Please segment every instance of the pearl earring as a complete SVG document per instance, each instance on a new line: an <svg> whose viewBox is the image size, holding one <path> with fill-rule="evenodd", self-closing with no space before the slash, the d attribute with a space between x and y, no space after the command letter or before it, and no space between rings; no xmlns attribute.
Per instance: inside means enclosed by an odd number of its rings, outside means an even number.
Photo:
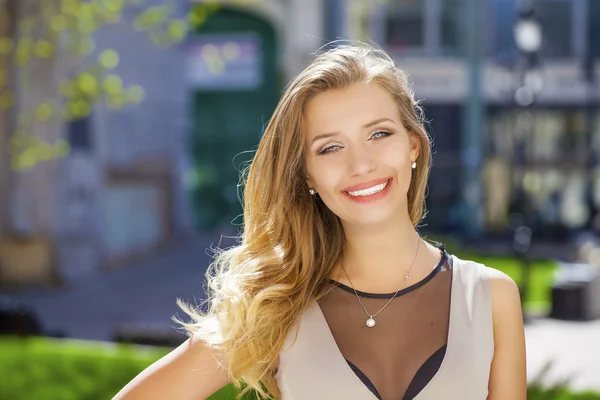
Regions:
<svg viewBox="0 0 600 400"><path fill-rule="evenodd" d="M309 189L309 193L312 195L315 195L316 193L317 192L313 189Z"/></svg>
<svg viewBox="0 0 600 400"><path fill-rule="evenodd" d="M413 162L411 166L413 168L411 169L415 169L417 166L416 162Z"/></svg>

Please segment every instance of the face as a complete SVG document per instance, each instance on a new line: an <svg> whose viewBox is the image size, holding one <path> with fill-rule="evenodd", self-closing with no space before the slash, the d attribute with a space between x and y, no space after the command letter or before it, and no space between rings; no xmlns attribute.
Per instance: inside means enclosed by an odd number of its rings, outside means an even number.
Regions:
<svg viewBox="0 0 600 400"><path fill-rule="evenodd" d="M401 121L397 105L390 94L376 84L360 83L344 89L322 93L308 102L305 111L305 156L308 186L316 191L328 208L340 218L344 224L370 225L384 222L408 212L407 195L412 173L411 164L418 158L418 140L407 132Z"/></svg>

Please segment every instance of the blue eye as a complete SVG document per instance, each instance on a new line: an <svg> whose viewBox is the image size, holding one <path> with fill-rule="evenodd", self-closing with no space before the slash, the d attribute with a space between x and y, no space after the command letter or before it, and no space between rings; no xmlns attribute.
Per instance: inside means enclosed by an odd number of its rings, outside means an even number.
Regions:
<svg viewBox="0 0 600 400"><path fill-rule="evenodd" d="M335 145L331 146L330 146L323 149L317 154L322 155L324 155L335 151L339 148L341 148L341 146Z"/></svg>
<svg viewBox="0 0 600 400"><path fill-rule="evenodd" d="M392 134L391 132L387 131L377 131L379 132L375 132L371 137L371 139L379 139L385 137L391 136Z"/></svg>
<svg viewBox="0 0 600 400"><path fill-rule="evenodd" d="M377 140L393 135L393 133L388 131L378 131L374 133L373 133L369 139L369 140L372 139ZM318 152L318 155L323 155L335 152L343 147L339 145L332 145L325 148Z"/></svg>

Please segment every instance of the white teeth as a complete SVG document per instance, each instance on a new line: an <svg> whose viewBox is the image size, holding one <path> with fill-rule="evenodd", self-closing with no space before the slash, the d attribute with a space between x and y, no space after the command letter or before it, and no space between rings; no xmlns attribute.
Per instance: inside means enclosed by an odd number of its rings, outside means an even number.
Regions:
<svg viewBox="0 0 600 400"><path fill-rule="evenodd" d="M352 196L367 196L375 194L385 189L390 181L386 181L385 183L377 185L367 189L356 191L348 192L346 192Z"/></svg>

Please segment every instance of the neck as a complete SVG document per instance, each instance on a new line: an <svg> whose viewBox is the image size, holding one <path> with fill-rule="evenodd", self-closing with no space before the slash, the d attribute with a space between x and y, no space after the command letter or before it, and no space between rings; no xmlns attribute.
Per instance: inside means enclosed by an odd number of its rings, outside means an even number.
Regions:
<svg viewBox="0 0 600 400"><path fill-rule="evenodd" d="M371 293L393 293L399 288L419 281L429 274L439 259L439 250L426 242L420 237L407 213L403 217L390 218L386 223L371 227L343 225L346 238L346 246L342 263L335 267L333 278L359 290ZM405 280L405 275L410 269L410 278Z"/></svg>
<svg viewBox="0 0 600 400"><path fill-rule="evenodd" d="M371 227L357 226L344 226L346 237L346 247L343 261L343 265L351 280L364 281L375 281L395 280L399 275L404 276L413 263L417 264L418 260L414 259L419 245L419 254L426 250L426 244L420 243L421 239L415 229L407 213L402 217L390 219L384 224Z"/></svg>

